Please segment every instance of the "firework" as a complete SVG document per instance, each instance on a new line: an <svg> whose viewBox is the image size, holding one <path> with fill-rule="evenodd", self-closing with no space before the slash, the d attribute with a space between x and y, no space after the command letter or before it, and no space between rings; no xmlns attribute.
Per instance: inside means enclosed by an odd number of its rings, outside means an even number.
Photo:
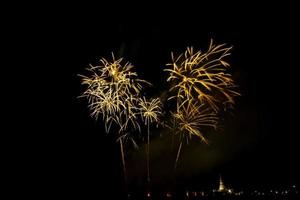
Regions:
<svg viewBox="0 0 300 200"><path fill-rule="evenodd" d="M193 136L200 138L203 142L207 144L208 142L204 136L204 135L201 130L204 127L211 127L215 129L217 128L217 124L218 118L215 112L212 112L212 110L204 104L200 104L202 105L191 105L186 107L182 107L179 111L172 113L177 131L175 133L181 134L180 135L181 140L185 139L188 141Z"/></svg>
<svg viewBox="0 0 300 200"><path fill-rule="evenodd" d="M170 73L167 81L171 82L175 85L169 89L170 91L176 93L169 99L175 98L177 101L177 109L185 105L183 104L188 104L190 100L197 99L202 103L206 103L211 106L213 110L217 112L219 109L219 103L222 102L227 105L234 104L233 97L240 94L233 90L236 86L234 83L230 74L226 72L230 65L224 59L231 54L230 53L232 47L228 47L224 44L218 45L213 44L212 39L207 51L203 53L200 51L194 53L193 47L187 49L184 54L179 55L176 59L173 54L171 54L172 58L172 63L166 65L171 67L171 69L164 69Z"/></svg>
<svg viewBox="0 0 300 200"><path fill-rule="evenodd" d="M106 59L102 58L99 66L90 66L87 70L92 74L89 76L84 76L80 75L82 78L82 84L87 86L82 96L88 98L89 107L91 111L91 115L97 119L101 115L104 122L107 133L110 132L110 128L114 125L118 126L119 132L118 130L119 135L118 139L120 146L124 175L126 180L126 171L124 153L124 142L126 138L130 138L129 130L140 130L140 126L137 117L140 113L139 106L139 96L144 84L151 84L146 81L137 78L137 73L132 71L133 66L129 63L122 64L123 58L115 59L112 53L112 62L107 61ZM132 137L131 139L136 146L136 144Z"/></svg>
<svg viewBox="0 0 300 200"><path fill-rule="evenodd" d="M152 99L151 101L147 101L144 96L144 98L140 98L139 103L140 109L140 113L144 122L147 127L147 144L146 148L147 160L147 181L150 182L150 168L149 163L150 157L149 159L150 149L150 129L149 131L150 124L154 123L158 123L159 119L159 117L161 114L161 102L159 98Z"/></svg>
<svg viewBox="0 0 300 200"><path fill-rule="evenodd" d="M225 59L230 55L232 47L229 47L225 44L215 45L212 40L206 52L194 51L193 47L188 48L184 53L176 57L172 54L172 62L166 65L171 67L165 70L170 74L166 81L171 82L171 86L168 92L172 93L168 101L175 100L176 107L170 113L174 123L172 127L180 139L180 143L176 158L175 167L176 168L183 142L188 141L194 136L207 144L208 142L204 132L204 127L217 128L218 116L219 111L223 108L234 105L234 97L240 94L236 90L236 86L229 71L230 65ZM98 66L91 65L88 69L90 76L82 76L82 84L87 87L81 96L87 98L91 116L97 119L102 118L107 133L116 128L118 133L117 140L120 144L121 155L125 180L126 182L125 151L124 153L125 142L130 140L136 146L137 146L131 133L140 132L142 123L147 127L147 143L146 147L147 159L147 178L150 182L149 156L150 144L150 125L160 123L159 119L162 114L162 109L161 100L157 98L148 101L141 93L145 85L151 85L146 81L138 78L137 73L133 71L133 65L129 63L124 63L122 58L116 60L112 53L112 62L102 58Z"/></svg>
<svg viewBox="0 0 300 200"><path fill-rule="evenodd" d="M173 128L177 129L176 133L180 133L180 142L175 163L175 170L177 165L183 141L185 139L189 140L193 136L200 138L203 142L207 144L207 140L202 131L203 127L211 127L216 129L218 118L217 114L221 106L224 106L224 110L228 106L232 106L234 103L234 97L240 94L235 91L236 86L231 75L227 72L230 64L224 60L229 56L232 47L228 47L224 44L216 45L211 41L208 50L203 53L200 51L194 52L193 47L187 49L184 54L174 57L173 52L171 55L172 59L172 63L166 65L172 67L169 69L165 69L169 74L167 81L172 83L172 87L168 90L174 94L167 100L175 99L176 103L176 111L172 113L174 124Z"/></svg>
<svg viewBox="0 0 300 200"><path fill-rule="evenodd" d="M145 123L145 125L148 125L154 122L158 122L159 120L159 115L161 115L161 110L162 112L161 106L161 102L159 98L152 99L151 101L147 101L144 97L139 99L140 113L142 116L143 120Z"/></svg>

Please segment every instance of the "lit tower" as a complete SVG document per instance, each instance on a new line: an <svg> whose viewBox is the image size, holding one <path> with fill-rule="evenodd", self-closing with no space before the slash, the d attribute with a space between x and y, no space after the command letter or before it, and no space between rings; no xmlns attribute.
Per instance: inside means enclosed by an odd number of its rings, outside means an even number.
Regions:
<svg viewBox="0 0 300 200"><path fill-rule="evenodd" d="M225 191L225 187L221 176L220 174L219 187L218 191L221 192Z"/></svg>

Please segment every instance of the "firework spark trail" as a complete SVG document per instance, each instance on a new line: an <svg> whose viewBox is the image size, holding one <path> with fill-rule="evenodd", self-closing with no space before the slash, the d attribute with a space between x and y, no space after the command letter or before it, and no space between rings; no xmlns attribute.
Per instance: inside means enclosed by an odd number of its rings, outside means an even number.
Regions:
<svg viewBox="0 0 300 200"><path fill-rule="evenodd" d="M233 97L240 94L234 91L236 86L234 83L230 74L226 72L230 65L224 59L230 55L231 47L225 47L225 44L218 45L214 45L212 39L208 49L204 54L200 51L194 53L193 47L187 49L184 54L179 55L176 59L173 54L171 54L172 58L172 63L167 65L173 68L164 70L170 73L167 81L175 83L175 86L169 89L176 94L173 96L169 99L175 98L177 101L177 108L179 108L190 101L192 99L197 99L201 102L208 103L216 113L219 109L219 103L223 102L229 105L234 103Z"/></svg>
<svg viewBox="0 0 300 200"><path fill-rule="evenodd" d="M183 107L178 111L174 113L172 113L173 118L175 119L176 125L178 130L176 131L180 134L180 138L189 140L193 136L199 137L204 143L208 143L208 142L204 136L204 135L200 130L203 126L211 127L215 129L217 128L217 123L218 117L217 117L215 112L212 112L212 110L204 104L198 105L194 104L192 105L187 107Z"/></svg>
<svg viewBox="0 0 300 200"><path fill-rule="evenodd" d="M147 178L148 184L150 181L150 167L149 163L150 159L150 124L154 123L158 123L159 119L159 117L162 113L161 104L161 102L159 98L152 99L151 101L147 101L144 96L144 98L140 98L139 103L140 109L140 113L144 122L147 127L147 144L146 148L147 160Z"/></svg>
<svg viewBox="0 0 300 200"><path fill-rule="evenodd" d="M234 82L231 75L227 71L230 66L224 59L229 56L232 47L228 47L224 44L216 45L211 41L208 50L204 53L200 51L194 52L193 47L189 48L182 54L175 58L171 52L172 63L166 65L172 67L169 69L164 69L170 74L166 81L172 82L173 86L168 90L174 94L168 100L174 99L176 102L176 111L172 113L173 120L175 121L173 128L177 129L176 133L180 132L180 143L177 154L174 168L176 169L184 138L190 139L192 136L196 136L206 143L207 141L202 132L202 127L206 126L211 127L216 129L218 120L217 114L220 108L220 107L233 106L234 104L234 97L240 95L235 89L237 87Z"/></svg>
<svg viewBox="0 0 300 200"><path fill-rule="evenodd" d="M130 137L129 133L131 129L140 131L140 126L139 121L137 118L140 112L139 103L140 94L144 84L151 84L146 81L137 78L137 73L132 71L133 66L128 62L122 65L123 58L115 59L112 53L112 62L107 61L106 59L102 58L99 66L91 66L87 70L93 75L89 76L84 76L80 75L82 78L82 84L88 86L81 97L87 97L90 110L91 110L91 115L97 119L101 114L105 125L106 132L109 133L114 123L119 129L119 135L118 139L120 146L122 160L125 182L126 180L126 168L125 163L124 142L126 138ZM136 145L135 141L131 138L135 146Z"/></svg>
<svg viewBox="0 0 300 200"><path fill-rule="evenodd" d="M159 120L159 115L161 115L162 108L161 107L161 102L159 98L156 98L149 101L144 97L139 99L140 110L140 114L142 115L143 120L145 123L145 125L151 124L151 123L160 121Z"/></svg>
<svg viewBox="0 0 300 200"><path fill-rule="evenodd" d="M208 107L204 104L198 105L191 103L188 107L183 106L178 110L172 114L175 124L173 127L176 131L175 130L175 134L179 134L180 142L177 152L176 160L175 161L174 170L176 170L183 143L186 139L187 143L193 136L197 137L206 144L208 144L208 142L202 131L203 127L211 127L215 129L217 128L218 117L217 117L216 113L212 111L210 107Z"/></svg>
<svg viewBox="0 0 300 200"><path fill-rule="evenodd" d="M90 65L88 71L92 72L92 76L88 77L86 76L82 76L82 84L87 85L87 89L82 96L87 97L89 101L89 107L91 110L91 115L97 118L101 113L106 125L108 125L110 121L113 121L120 126L120 131L124 131L131 122L135 129L139 127L133 120L138 112L138 102L139 94L144 84L151 84L144 80L137 79L137 73L130 71L133 67L130 63L126 63L123 67L121 63L123 59L115 60L113 55L113 61L109 62L103 58L100 60L102 65L98 66L94 66ZM107 129L108 133L109 129Z"/></svg>

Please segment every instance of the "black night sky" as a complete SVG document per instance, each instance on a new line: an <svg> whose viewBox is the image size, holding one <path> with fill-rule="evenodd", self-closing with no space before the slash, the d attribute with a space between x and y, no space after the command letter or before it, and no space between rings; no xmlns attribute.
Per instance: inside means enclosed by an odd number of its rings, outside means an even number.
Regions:
<svg viewBox="0 0 300 200"><path fill-rule="evenodd" d="M154 94L160 92L166 76L162 69L170 60L170 51L181 53L188 45L198 49L206 49L211 37L218 43L227 43L234 46L231 60L233 76L240 88L242 95L236 99L236 106L231 115L225 115L223 123L223 131L212 133L212 144L208 147L197 141L184 149L185 159L179 167L176 177L176 183L185 187L217 187L217 179L220 172L228 184L239 188L272 186L299 183L299 135L298 126L299 104L297 95L297 80L298 63L296 55L298 51L297 46L296 20L291 11L287 13L284 6L243 5L223 6L212 5L200 7L196 5L179 5L175 8L145 5L135 9L117 8L102 5L92 9L80 6L56 8L48 12L45 20L31 37L39 37L38 46L46 50L37 53L44 64L34 72L36 76L45 76L45 85L47 89L34 104L40 114L36 116L37 120L32 138L35 147L31 149L32 155L27 161L37 175L35 181L50 193L63 192L67 195L78 195L103 193L120 189L123 184L119 147L112 136L106 135L102 122L90 118L86 100L77 98L83 90L78 74L84 74L89 63L96 64L101 57L110 58L110 53L114 52L116 56L122 56L133 64L140 77L152 82L154 86L149 93ZM169 172L172 168L169 163L176 155L162 152L155 154L152 168L153 184L159 188L170 187L174 182L174 176ZM129 159L131 187L139 186L145 177L142 161L134 162ZM158 147L165 144L156 138L153 142Z"/></svg>

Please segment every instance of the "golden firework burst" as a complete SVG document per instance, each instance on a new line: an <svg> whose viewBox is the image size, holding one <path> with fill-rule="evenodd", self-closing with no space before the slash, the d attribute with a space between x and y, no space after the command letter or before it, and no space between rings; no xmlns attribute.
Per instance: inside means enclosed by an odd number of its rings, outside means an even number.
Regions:
<svg viewBox="0 0 300 200"><path fill-rule="evenodd" d="M151 123L158 123L159 119L159 117L162 113L161 106L161 102L159 98L156 98L148 101L145 97L139 99L140 112L142 119L147 127L147 144L146 148L147 160L147 179L149 183L150 181L150 168L149 163L150 157L149 159L150 149L150 130L149 128Z"/></svg>
<svg viewBox="0 0 300 200"><path fill-rule="evenodd" d="M145 124L146 125L150 124L154 122L158 122L159 120L159 115L161 115L162 111L161 106L161 102L159 98L156 98L149 101L144 97L139 99L140 113Z"/></svg>
<svg viewBox="0 0 300 200"><path fill-rule="evenodd" d="M184 54L182 54L175 58L172 52L172 59L172 63L166 65L171 67L171 69L165 69L169 74L167 81L171 82L175 85L169 90L176 93L169 99L175 98L177 101L177 107L179 108L190 101L190 100L197 99L202 103L208 103L216 113L219 109L219 103L222 102L227 105L234 104L233 97L240 94L234 90L236 86L231 75L226 71L231 65L224 59L231 54L230 53L232 47L228 47L224 44L219 45L215 45L212 39L207 51L203 53L200 51L194 52L193 47L187 49Z"/></svg>
<svg viewBox="0 0 300 200"><path fill-rule="evenodd" d="M172 87L168 90L174 94L167 100L175 99L176 103L176 111L172 113L176 130L176 133L180 133L180 142L175 163L175 170L176 168L184 138L188 140L193 136L200 138L203 142L208 143L208 142L202 131L203 127L211 127L216 129L218 118L217 114L221 107L225 109L228 106L234 105L234 97L241 94L235 91L236 86L231 75L228 71L230 64L224 60L230 55L231 47L227 47L227 44L215 45L212 39L208 49L206 52L196 51L195 53L193 47L188 48L184 53L175 58L171 52L172 63L166 65L172 67L164 70L169 73L167 81L172 83Z"/></svg>
<svg viewBox="0 0 300 200"><path fill-rule="evenodd" d="M174 117L175 126L177 130L176 133L179 133L182 141L184 138L188 140L193 136L200 138L203 142L207 144L208 142L205 137L201 129L204 127L211 127L215 129L217 128L217 124L218 118L215 112L212 112L211 108L206 106L205 104L198 105L192 104L190 104L190 106L183 107L179 110L173 113L172 112L173 119Z"/></svg>
<svg viewBox="0 0 300 200"><path fill-rule="evenodd" d="M97 118L101 114L105 125L106 132L109 132L114 123L119 129L119 136L117 141L120 143L120 148L121 152L124 175L126 181L126 173L124 149L124 142L129 138L136 147L136 144L130 134L130 129L140 130L139 120L136 119L140 112L139 103L140 93L143 87L143 84L151 84L146 81L137 78L137 73L132 71L133 65L127 62L128 63L123 64L123 58L116 59L112 53L112 61L110 62L103 58L100 61L100 66L89 65L88 71L92 72L90 76L84 76L80 75L82 78L82 84L86 85L86 89L81 97L87 97L92 116Z"/></svg>
<svg viewBox="0 0 300 200"><path fill-rule="evenodd" d="M97 118L101 113L106 127L111 127L111 122L116 123L120 127L119 132L125 131L129 126L130 123L134 129L139 129L139 124L135 118L139 111L138 104L138 100L140 92L143 88L143 84L150 84L149 82L137 78L137 73L132 71L133 66L129 63L122 64L123 58L115 59L112 53L112 63L103 58L100 61L100 65L96 66L91 65L88 69L92 74L91 76L84 76L80 75L82 78L82 85L88 85L82 96L87 97L89 102L89 107L91 110L91 115ZM109 128L105 129L109 132Z"/></svg>

